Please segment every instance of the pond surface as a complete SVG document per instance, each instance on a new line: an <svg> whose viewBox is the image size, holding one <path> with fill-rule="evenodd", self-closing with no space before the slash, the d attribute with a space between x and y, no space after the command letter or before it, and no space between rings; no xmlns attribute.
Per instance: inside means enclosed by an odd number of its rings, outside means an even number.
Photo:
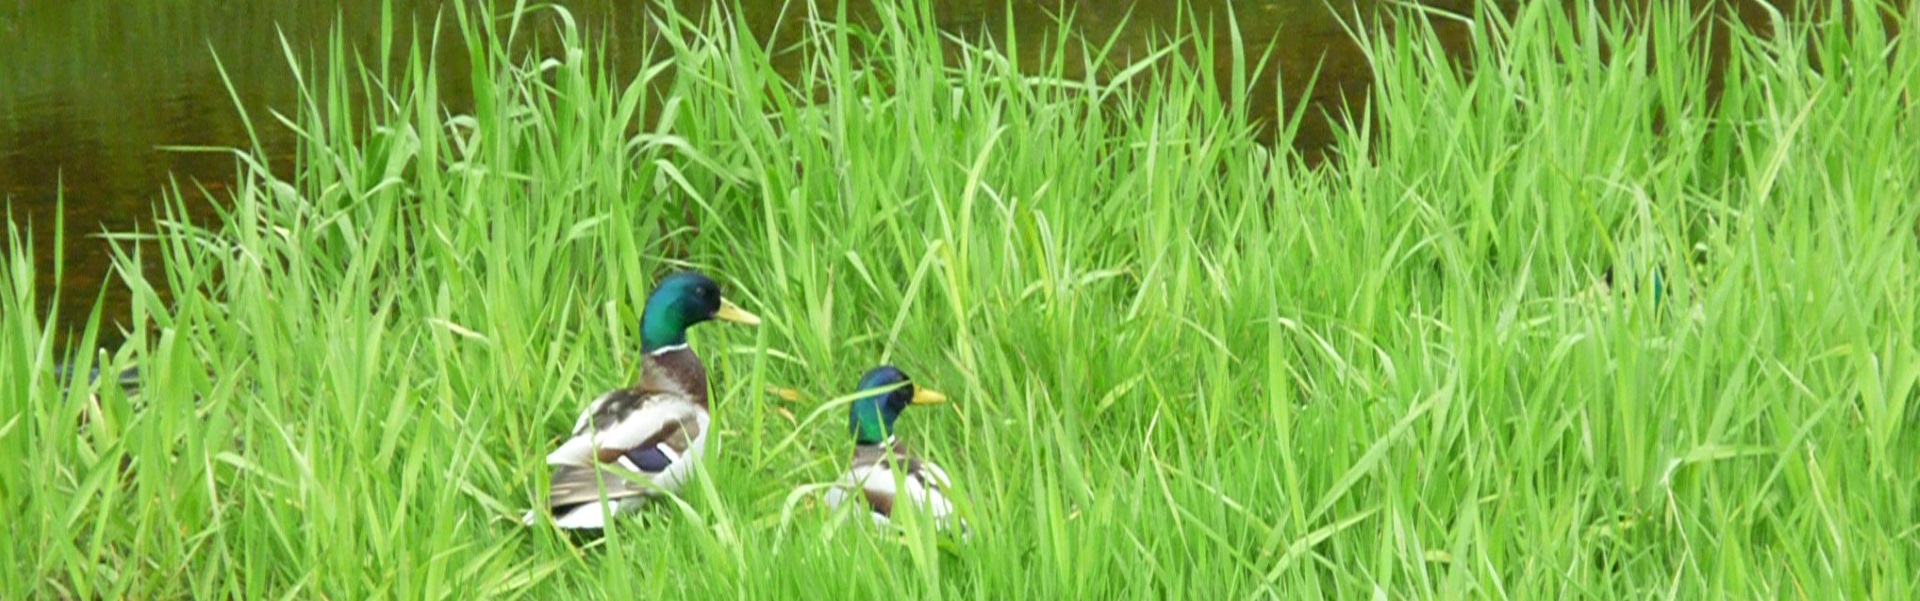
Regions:
<svg viewBox="0 0 1920 601"><path fill-rule="evenodd" d="M100 232L152 232L164 189L204 187L219 199L237 174L233 156L214 152L181 152L168 146L249 147L251 143L235 102L251 113L271 161L290 160L290 136L267 112L292 108L297 92L281 38L306 62L310 53L323 51L334 26L353 48L372 49L381 37L382 16L377 1L339 7L287 0L65 0L0 0L0 189L0 199L33 242L42 306L58 293L62 329L78 329L110 275L110 247ZM1052 31L1055 15L1065 14L1076 31L1096 39L1116 38L1117 56L1137 55L1169 33L1182 11L1223 24L1230 4L1250 49L1278 41L1262 82L1247 99L1256 114L1275 112L1273 74L1277 68L1288 97L1297 99L1318 62L1322 74L1308 101L1337 112L1336 103L1363 96L1369 77L1363 60L1328 5L1342 6L1345 18L1375 10L1378 0L1304 0L1080 1L933 0L937 24L947 31L1001 37L1013 22L1022 41ZM575 0L561 2L592 35L610 41L607 59L616 72L631 76L643 59L633 50L650 30L642 3ZM793 2L746 0L743 17L762 35L772 35L776 23L793 23ZM123 287L107 285L101 345L115 348L130 299ZM1328 143L1329 129L1322 120L1308 118L1295 145L1309 156ZM430 24L442 2L431 0L393 0L394 12ZM442 81L442 93L457 113L470 95L460 81ZM191 192L187 216L204 220L212 211L211 201ZM464 71L462 52L443 48L443 74ZM1421 1L1435 10L1470 11L1472 0ZM55 233L64 235L64 272L55 286ZM142 255L149 275L161 268L150 246ZM674 0L690 12L708 3ZM58 233L55 223L63 201L65 224ZM1756 10L1744 16L1752 24L1764 13Z"/></svg>

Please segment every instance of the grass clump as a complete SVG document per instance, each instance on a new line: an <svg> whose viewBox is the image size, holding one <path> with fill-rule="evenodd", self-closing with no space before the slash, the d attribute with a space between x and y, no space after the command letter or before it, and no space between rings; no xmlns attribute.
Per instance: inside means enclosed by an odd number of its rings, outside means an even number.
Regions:
<svg viewBox="0 0 1920 601"><path fill-rule="evenodd" d="M151 237L169 261L161 274L124 255L119 279L136 293L126 345L113 354L55 357L18 236L4 268L0 496L17 534L1 547L0 597L658 597L1630 597L1905 598L1920 592L1915 423L1917 248L1920 48L1885 34L1887 13L1846 6L1815 22L1778 21L1771 36L1730 25L1720 86L1710 91L1701 16L1665 3L1614 18L1545 3L1471 16L1470 52L1455 60L1414 13L1386 29L1354 23L1377 77L1365 114L1347 116L1331 162L1316 168L1256 140L1254 116L1220 98L1246 88L1254 55L1228 39L1185 37L1138 61L1068 79L1067 56L1119 62L1063 34L1043 48L941 38L922 3L887 4L873 23L819 13L804 28L797 71L775 71L773 52L730 22L657 13L661 62L634 81L614 81L563 18L543 53L509 52L544 13L449 13L417 39L466 45L472 71L444 74L418 42L365 64L335 44L293 114L271 116L304 141L292 163L269 165L239 153L244 176L217 223L202 227L167 218ZM589 545L514 521L542 499L543 457L592 393L634 379L640 302L662 271L687 264L709 271L766 324L756 330L701 329L693 342L716 376L717 453L684 498ZM917 527L900 539L843 527L801 485L835 478L852 444L840 425L854 376L885 360L954 397L954 413L906 420L907 435L951 472L974 539L954 546ZM141 390L60 386L50 368L65 359L78 368L141 366ZM448 76L472 82L472 114L445 114L436 86ZM1041 73L1015 70L1029 52L1043 54Z"/></svg>

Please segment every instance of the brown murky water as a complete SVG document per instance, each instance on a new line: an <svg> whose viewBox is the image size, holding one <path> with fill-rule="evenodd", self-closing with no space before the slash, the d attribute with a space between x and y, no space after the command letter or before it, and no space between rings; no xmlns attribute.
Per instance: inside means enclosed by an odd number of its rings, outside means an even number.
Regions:
<svg viewBox="0 0 1920 601"><path fill-rule="evenodd" d="M268 116L268 109L292 107L297 91L280 38L300 54L321 51L335 25L352 47L372 48L382 36L378 2L340 8L286 0L206 0L182 3L153 0L0 0L0 195L33 242L43 308L57 292L62 328L77 329L110 277L110 251L100 232L152 231L163 190L175 184L192 191L196 182L218 197L237 172L233 157L218 153L168 151L167 146L247 147L251 143L234 101L252 114L271 160L286 161L290 136ZM935 18L946 31L1002 36L1013 23L1022 39L1052 32L1055 15L1067 15L1074 30L1097 39L1115 36L1119 56L1136 55L1166 35L1183 13L1223 25L1230 4L1250 49L1278 40L1267 75L1247 100L1256 114L1274 114L1276 67L1289 97L1297 97L1318 62L1322 73L1308 100L1323 106L1363 96L1370 74L1329 5L1340 6L1343 17L1372 12L1381 0L1033 1L934 0ZM631 75L641 64L637 41L650 33L643 4L600 0L561 0L593 36L610 40L608 60L616 72ZM747 0L743 15L759 35L776 35L774 24L794 22L792 2ZM437 0L392 0L395 13L429 24L442 3ZM1309 118L1295 144L1309 156L1328 143L1329 127ZM128 294L119 286L105 285L105 314L110 325L128 312ZM64 199L64 275L54 280L55 220ZM455 112L468 100L462 82L448 80L441 88ZM1418 4L1454 12L1470 11L1474 0L1422 1ZM187 206L190 216L205 219L213 205L198 197ZM118 346L117 325L101 333L104 346ZM871 16L870 3L852 3L855 20ZM149 274L161 268L151 250L143 256ZM442 61L462 62L462 52L443 48ZM1742 9L1746 21L1756 23L1762 11ZM674 0L689 12L707 3ZM233 86L230 94L219 72L222 65Z"/></svg>

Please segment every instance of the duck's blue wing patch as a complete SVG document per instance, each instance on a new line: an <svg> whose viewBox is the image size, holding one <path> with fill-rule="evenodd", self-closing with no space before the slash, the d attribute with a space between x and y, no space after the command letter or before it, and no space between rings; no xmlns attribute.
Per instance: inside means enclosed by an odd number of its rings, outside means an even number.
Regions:
<svg viewBox="0 0 1920 601"><path fill-rule="evenodd" d="M651 445L630 450L624 454L625 458L641 471L649 473L657 473L665 470L674 461L657 445Z"/></svg>
<svg viewBox="0 0 1920 601"><path fill-rule="evenodd" d="M619 453L619 457L625 459L634 468L644 473L655 474L663 472L675 462L686 452L693 436L698 435L699 425L683 420L669 422L659 431L633 448Z"/></svg>

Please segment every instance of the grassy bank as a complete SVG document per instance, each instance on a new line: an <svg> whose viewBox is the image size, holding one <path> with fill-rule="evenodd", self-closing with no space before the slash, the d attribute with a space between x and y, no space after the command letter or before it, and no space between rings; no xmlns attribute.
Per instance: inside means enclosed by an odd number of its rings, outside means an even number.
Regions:
<svg viewBox="0 0 1920 601"><path fill-rule="evenodd" d="M662 14L664 100L639 81L609 81L588 45L563 26L540 60L504 51L532 21L459 12L420 27L473 50L474 113L443 114L428 51L411 46L362 62L337 48L302 63L305 101L293 115L250 115L254 128L295 127L305 142L293 163L240 162L248 175L215 225L165 221L154 235L166 273L121 260L134 307L127 342L114 355L57 357L22 240L10 248L0 300L0 502L15 534L0 546L0 597L909 598L1905 598L1920 594L1920 437L1917 426L1920 169L1920 48L1883 37L1880 14L1864 9L1763 37L1735 28L1720 91L1710 98L1698 18L1658 7L1633 26L1542 5L1477 19L1465 65L1451 65L1427 27L1357 28L1378 75L1369 114L1352 116L1330 162L1315 168L1255 140L1250 116L1220 102L1266 74L1194 60L1258 64L1260 50L1203 35L1086 78L1063 78L1067 57L1101 56L1099 42L947 52L918 4L869 25L811 24L800 73L781 75L752 37ZM715 275L763 326L697 328L693 343L716 375L718 453L683 499L592 544L514 521L543 494L544 456L590 397L635 377L640 302L662 272L689 264ZM839 525L804 485L836 478L850 451L844 401L860 371L884 359L954 398L949 408L909 411L902 433L953 474L974 539L954 546L918 529L902 540ZM62 389L51 367L69 359L76 368L141 366L138 396L109 384ZM1013 72L1007 54L1056 56L1052 73Z"/></svg>

